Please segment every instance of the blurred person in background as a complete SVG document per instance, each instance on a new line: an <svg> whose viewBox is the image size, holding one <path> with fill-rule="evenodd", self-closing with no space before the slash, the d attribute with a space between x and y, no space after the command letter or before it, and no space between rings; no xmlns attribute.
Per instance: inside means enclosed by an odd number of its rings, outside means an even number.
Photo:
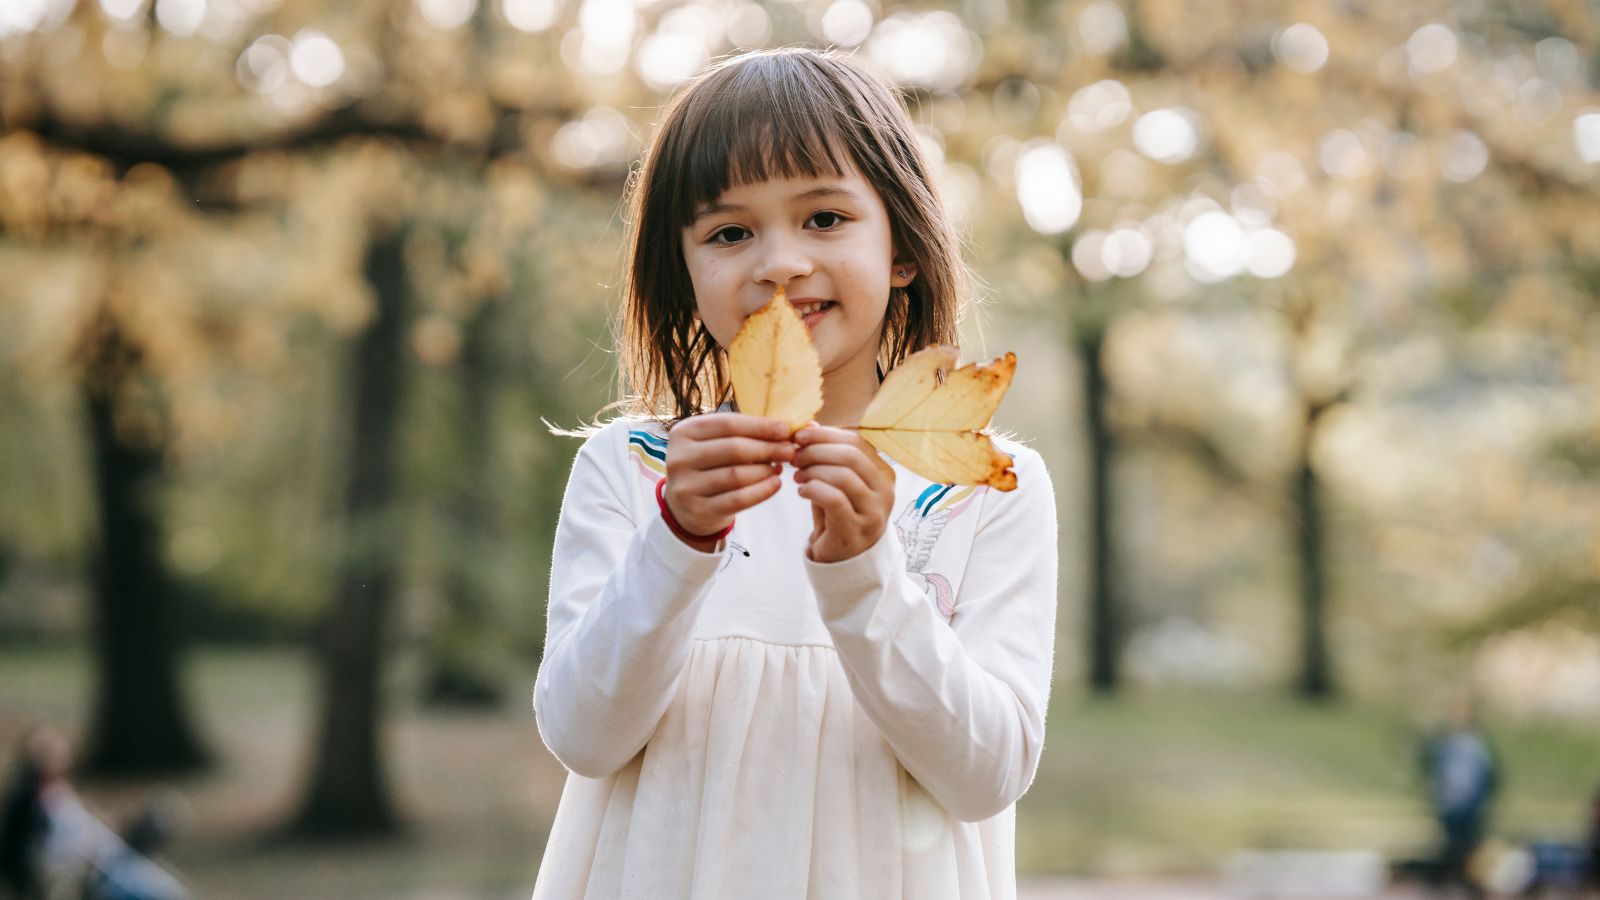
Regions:
<svg viewBox="0 0 1600 900"><path fill-rule="evenodd" d="M133 821L126 838L119 836L85 807L66 777L70 762L70 746L63 734L44 725L29 732L20 743L16 767L7 787L0 819L0 897L35 900L51 897L77 896L89 900L180 900L188 895L180 883L150 857L171 830L178 811L176 798L162 797Z"/></svg>
<svg viewBox="0 0 1600 900"><path fill-rule="evenodd" d="M1597 787L1590 804L1587 839L1587 885L1593 892L1600 893L1600 787Z"/></svg>
<svg viewBox="0 0 1600 900"><path fill-rule="evenodd" d="M5 897L29 900L46 897L43 865L45 846L51 831L47 798L63 780L69 757L68 747L64 738L52 729L41 727L28 731L19 742L15 767L6 785L3 808L0 812L0 889Z"/></svg>
<svg viewBox="0 0 1600 900"><path fill-rule="evenodd" d="M1498 787L1499 771L1496 755L1479 726L1474 704L1470 696L1463 695L1453 701L1443 726L1425 741L1421 758L1433 815L1440 828L1441 843L1435 870L1439 883L1446 887L1462 889L1468 896L1481 896L1481 891L1469 876L1469 863L1483 840L1494 796Z"/></svg>

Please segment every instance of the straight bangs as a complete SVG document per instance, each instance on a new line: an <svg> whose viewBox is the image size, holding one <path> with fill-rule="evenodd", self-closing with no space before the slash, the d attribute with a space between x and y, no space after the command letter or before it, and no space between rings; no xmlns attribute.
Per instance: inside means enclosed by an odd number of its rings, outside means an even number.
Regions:
<svg viewBox="0 0 1600 900"><path fill-rule="evenodd" d="M669 199L669 228L680 229L689 226L698 210L713 203L730 188L776 179L844 177L851 154L844 149L846 141L833 121L841 105L836 88L795 58L772 57L757 64L712 71L703 89L685 97L680 129L661 145L657 165L681 174Z"/></svg>

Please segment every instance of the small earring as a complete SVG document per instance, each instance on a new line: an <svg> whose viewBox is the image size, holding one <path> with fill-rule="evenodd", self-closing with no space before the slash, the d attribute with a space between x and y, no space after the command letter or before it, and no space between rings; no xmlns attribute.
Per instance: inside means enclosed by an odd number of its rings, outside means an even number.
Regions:
<svg viewBox="0 0 1600 900"><path fill-rule="evenodd" d="M907 276L906 270L902 269L897 272L897 277L904 280Z"/></svg>

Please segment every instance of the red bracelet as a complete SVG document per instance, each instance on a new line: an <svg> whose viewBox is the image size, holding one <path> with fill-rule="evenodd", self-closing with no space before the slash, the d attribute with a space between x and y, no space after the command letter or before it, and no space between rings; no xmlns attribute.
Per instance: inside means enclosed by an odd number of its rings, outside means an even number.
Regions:
<svg viewBox="0 0 1600 900"><path fill-rule="evenodd" d="M723 529L715 533L707 535L697 535L689 532L681 526L674 517L667 504L664 494L666 478L661 478L657 483L655 493L662 517L669 528L677 537L688 542L713 542L720 541L730 534L734 526L732 521Z"/></svg>

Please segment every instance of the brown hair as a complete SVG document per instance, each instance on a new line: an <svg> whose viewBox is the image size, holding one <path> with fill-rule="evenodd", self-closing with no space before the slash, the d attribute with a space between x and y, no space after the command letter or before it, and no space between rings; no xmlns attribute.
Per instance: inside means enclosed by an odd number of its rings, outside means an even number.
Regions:
<svg viewBox="0 0 1600 900"><path fill-rule="evenodd" d="M730 395L725 353L697 317L692 287L683 257L681 232L701 206L714 202L728 187L782 177L842 176L850 162L877 191L888 211L893 246L901 259L916 263L918 274L907 288L891 290L878 360L885 371L930 343L957 343L957 322L968 279L954 231L939 200L905 106L893 89L847 56L801 49L750 52L721 62L689 83L671 102L630 186L628 255L619 336L624 399L617 404L629 412L673 422L718 405Z"/></svg>

